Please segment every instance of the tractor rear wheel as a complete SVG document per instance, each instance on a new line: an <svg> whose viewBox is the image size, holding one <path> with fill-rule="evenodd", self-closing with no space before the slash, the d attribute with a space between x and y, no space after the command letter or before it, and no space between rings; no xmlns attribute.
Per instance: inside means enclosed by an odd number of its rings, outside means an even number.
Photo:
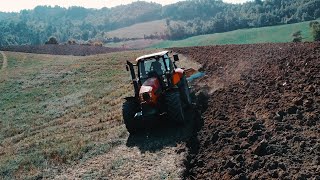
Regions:
<svg viewBox="0 0 320 180"><path fill-rule="evenodd" d="M134 118L135 114L139 111L139 103L135 102L137 101L130 100L126 100L123 104L122 108L123 118L125 124L127 129L130 134L136 134L138 131L138 127L137 125L135 121L134 123Z"/></svg>
<svg viewBox="0 0 320 180"><path fill-rule="evenodd" d="M175 121L176 122L180 124L184 124L184 112L182 106L180 95L179 91L171 91L173 92L168 92L166 95L166 99L167 113L169 120Z"/></svg>
<svg viewBox="0 0 320 180"><path fill-rule="evenodd" d="M190 106L192 102L190 94L190 92L187 80L185 74L181 80L181 83L179 89L180 89L181 97L186 106Z"/></svg>

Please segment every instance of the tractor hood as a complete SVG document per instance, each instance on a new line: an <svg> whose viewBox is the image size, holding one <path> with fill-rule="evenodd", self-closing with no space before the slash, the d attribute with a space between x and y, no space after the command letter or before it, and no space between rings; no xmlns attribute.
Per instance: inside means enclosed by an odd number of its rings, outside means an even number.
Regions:
<svg viewBox="0 0 320 180"><path fill-rule="evenodd" d="M156 104L161 91L160 83L158 79L154 77L146 80L142 85L139 92L139 95L141 103L145 103Z"/></svg>

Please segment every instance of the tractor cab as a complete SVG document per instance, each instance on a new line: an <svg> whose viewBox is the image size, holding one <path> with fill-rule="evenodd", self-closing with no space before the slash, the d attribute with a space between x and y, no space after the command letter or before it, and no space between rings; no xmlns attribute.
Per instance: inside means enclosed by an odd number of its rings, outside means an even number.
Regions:
<svg viewBox="0 0 320 180"><path fill-rule="evenodd" d="M169 56L167 51L166 51L158 53L149 55L150 56L144 56L137 59L138 73L138 77L141 85L148 79L152 77L155 77L162 81L163 85L166 87L168 86L168 82L170 82L170 75L173 73L174 69L174 64L171 60Z"/></svg>
<svg viewBox="0 0 320 180"><path fill-rule="evenodd" d="M172 61L168 54L169 54L168 50L156 53L142 56L136 59L137 64L134 64L128 61L127 62L127 70L131 72L131 76L133 81L135 92L136 97L139 97L139 92L141 88L148 80L157 78L161 87L161 90L165 90L173 86L177 83L173 81L181 78L183 71L182 69L178 68L175 64L176 61L179 61L178 55L173 55L174 62ZM136 72L137 69L137 74Z"/></svg>

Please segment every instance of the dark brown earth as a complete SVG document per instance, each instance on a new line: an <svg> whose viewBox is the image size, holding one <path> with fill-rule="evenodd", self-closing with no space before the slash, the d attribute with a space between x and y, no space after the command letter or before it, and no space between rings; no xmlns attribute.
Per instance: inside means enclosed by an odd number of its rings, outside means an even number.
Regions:
<svg viewBox="0 0 320 180"><path fill-rule="evenodd" d="M121 48L113 48L96 46L82 45L24 45L20 46L16 46L0 47L0 50L5 51L21 52L28 53L42 54L61 55L65 55L84 56L91 55L108 53L111 52L123 51L125 49Z"/></svg>
<svg viewBox="0 0 320 180"><path fill-rule="evenodd" d="M174 48L173 50L201 63L207 75L197 82L198 89L205 90L208 96L208 108L203 114L204 125L198 134L197 139L189 143L190 152L186 175L190 179L286 179L320 179L320 43L289 43L287 44L269 44L235 45L183 48Z"/></svg>

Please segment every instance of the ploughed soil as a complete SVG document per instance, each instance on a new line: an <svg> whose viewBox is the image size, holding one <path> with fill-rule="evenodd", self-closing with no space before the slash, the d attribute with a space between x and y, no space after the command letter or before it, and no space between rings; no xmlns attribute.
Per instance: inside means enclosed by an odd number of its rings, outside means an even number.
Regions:
<svg viewBox="0 0 320 180"><path fill-rule="evenodd" d="M79 45L53 45L50 44L46 45L28 45L16 46L0 47L0 50L5 51L21 52L28 53L42 54L61 55L66 55L83 56L99 54L122 51L125 49L121 48L114 48L99 46Z"/></svg>
<svg viewBox="0 0 320 180"><path fill-rule="evenodd" d="M189 142L189 158L187 163L186 178L193 179L273 179L306 179L311 178L320 179L320 43L288 43L286 44L270 44L236 45L178 48L173 48L172 50L202 64L206 76L196 81L198 90L205 91L208 97L208 107L203 114L204 124L197 137Z"/></svg>

